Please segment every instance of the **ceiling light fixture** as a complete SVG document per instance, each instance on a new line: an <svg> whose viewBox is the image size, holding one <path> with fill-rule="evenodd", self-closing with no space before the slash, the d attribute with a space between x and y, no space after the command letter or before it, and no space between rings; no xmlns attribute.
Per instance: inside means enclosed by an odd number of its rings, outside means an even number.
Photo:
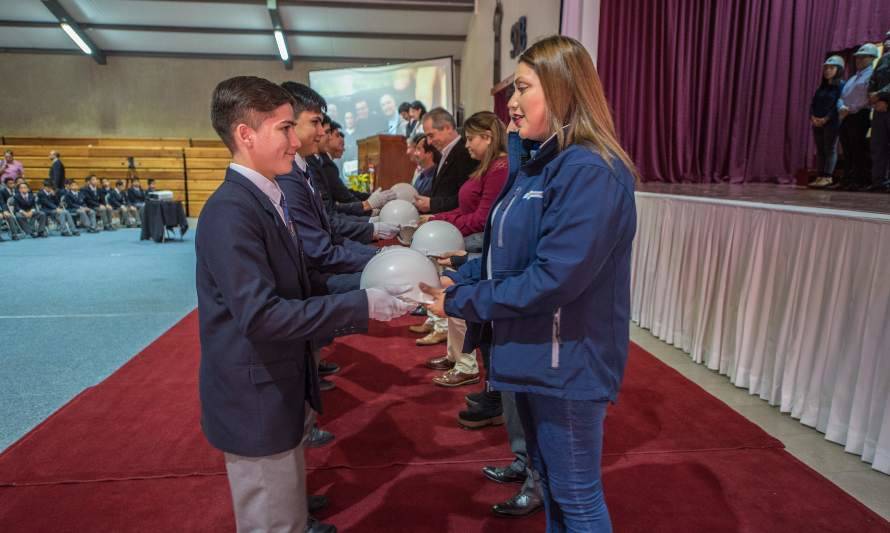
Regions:
<svg viewBox="0 0 890 533"><path fill-rule="evenodd" d="M274 33L275 40L277 45L279 54L282 60L283 61L287 62L290 58L283 33L279 30L275 30Z"/></svg>
<svg viewBox="0 0 890 533"><path fill-rule="evenodd" d="M84 53L88 55L92 55L92 49L70 25L66 23L61 23L60 25L63 30L75 43Z"/></svg>

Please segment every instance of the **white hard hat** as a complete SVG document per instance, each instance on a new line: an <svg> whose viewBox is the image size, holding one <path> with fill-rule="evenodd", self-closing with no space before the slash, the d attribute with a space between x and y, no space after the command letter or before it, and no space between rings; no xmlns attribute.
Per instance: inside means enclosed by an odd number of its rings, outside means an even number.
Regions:
<svg viewBox="0 0 890 533"><path fill-rule="evenodd" d="M404 200L410 202L414 201L417 195L417 191L411 184L407 183L397 183L391 187L391 190L395 192L398 199Z"/></svg>
<svg viewBox="0 0 890 533"><path fill-rule="evenodd" d="M426 255L436 256L440 256L446 252L452 252L465 250L465 246L463 237L459 229L451 223L444 221L433 220L422 225L414 232L411 244L411 248L420 252Z"/></svg>
<svg viewBox="0 0 890 533"><path fill-rule="evenodd" d="M397 293L401 299L417 302L429 302L430 298L419 289L418 284L422 282L434 287L440 287L438 272L437 268L430 259L417 251L401 247L391 247L374 256L367 264L362 272L360 283L360 289L377 288Z"/></svg>
<svg viewBox="0 0 890 533"><path fill-rule="evenodd" d="M854 54L854 56L868 56L876 58L880 56L877 46L871 43L864 43Z"/></svg>
<svg viewBox="0 0 890 533"><path fill-rule="evenodd" d="M414 205L407 201L398 199L386 203L381 210L379 215L380 221L399 226L417 226L419 219L419 214Z"/></svg>

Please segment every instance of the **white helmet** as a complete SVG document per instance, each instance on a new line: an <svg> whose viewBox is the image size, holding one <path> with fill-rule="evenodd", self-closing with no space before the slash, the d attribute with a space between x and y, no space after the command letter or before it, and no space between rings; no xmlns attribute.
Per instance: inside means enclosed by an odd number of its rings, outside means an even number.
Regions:
<svg viewBox="0 0 890 533"><path fill-rule="evenodd" d="M402 182L404 183L398 183L392 186L391 190L396 193L396 198L410 202L414 201L417 195L417 191L411 184Z"/></svg>
<svg viewBox="0 0 890 533"><path fill-rule="evenodd" d="M398 199L389 202L381 208L379 216L381 222L383 222L396 225L400 227L405 226L417 226L419 219L419 214L414 205L407 201Z"/></svg>
<svg viewBox="0 0 890 533"><path fill-rule="evenodd" d="M418 284L422 282L434 287L440 287L438 272L437 268L430 259L417 251L401 247L391 247L374 256L365 266L360 279L360 289L376 288L400 293L407 289L405 293L398 295L402 299L408 301L430 303L430 298L418 288Z"/></svg>
<svg viewBox="0 0 890 533"><path fill-rule="evenodd" d="M465 246L463 237L459 229L451 223L444 221L433 220L422 225L414 232L411 244L411 248L420 252L426 255L435 256L440 256L446 252L452 252L465 250Z"/></svg>

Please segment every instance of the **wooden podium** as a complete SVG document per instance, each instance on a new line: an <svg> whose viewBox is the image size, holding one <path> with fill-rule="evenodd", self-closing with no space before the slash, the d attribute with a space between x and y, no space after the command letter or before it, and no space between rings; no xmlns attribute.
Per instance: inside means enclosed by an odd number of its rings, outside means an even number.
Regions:
<svg viewBox="0 0 890 533"><path fill-rule="evenodd" d="M406 153L407 146L405 137L397 135L381 135L361 139L357 141L358 151L358 167L360 173L367 173L370 165L375 166L375 183L371 183L371 190L378 188L387 189L396 183L405 182L410 183L413 177L416 164L409 159Z"/></svg>

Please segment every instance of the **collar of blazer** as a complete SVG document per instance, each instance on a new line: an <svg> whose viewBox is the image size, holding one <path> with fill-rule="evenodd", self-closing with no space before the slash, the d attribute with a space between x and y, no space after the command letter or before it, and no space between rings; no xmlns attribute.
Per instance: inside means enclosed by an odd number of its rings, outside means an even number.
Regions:
<svg viewBox="0 0 890 533"><path fill-rule="evenodd" d="M250 181L232 168L228 168L225 177L226 181L242 187L253 195L253 196L266 212L272 219L287 245L288 252L295 264L299 265L299 270L301 274L301 279L307 291L311 291L311 286L306 268L302 260L303 255L298 233L292 236L287 228L281 220L280 216L272 204L271 200Z"/></svg>
<svg viewBox="0 0 890 533"><path fill-rule="evenodd" d="M451 166L460 154L462 152L466 152L466 139L461 135L457 143L450 151L436 174L436 177L445 173L447 169Z"/></svg>

